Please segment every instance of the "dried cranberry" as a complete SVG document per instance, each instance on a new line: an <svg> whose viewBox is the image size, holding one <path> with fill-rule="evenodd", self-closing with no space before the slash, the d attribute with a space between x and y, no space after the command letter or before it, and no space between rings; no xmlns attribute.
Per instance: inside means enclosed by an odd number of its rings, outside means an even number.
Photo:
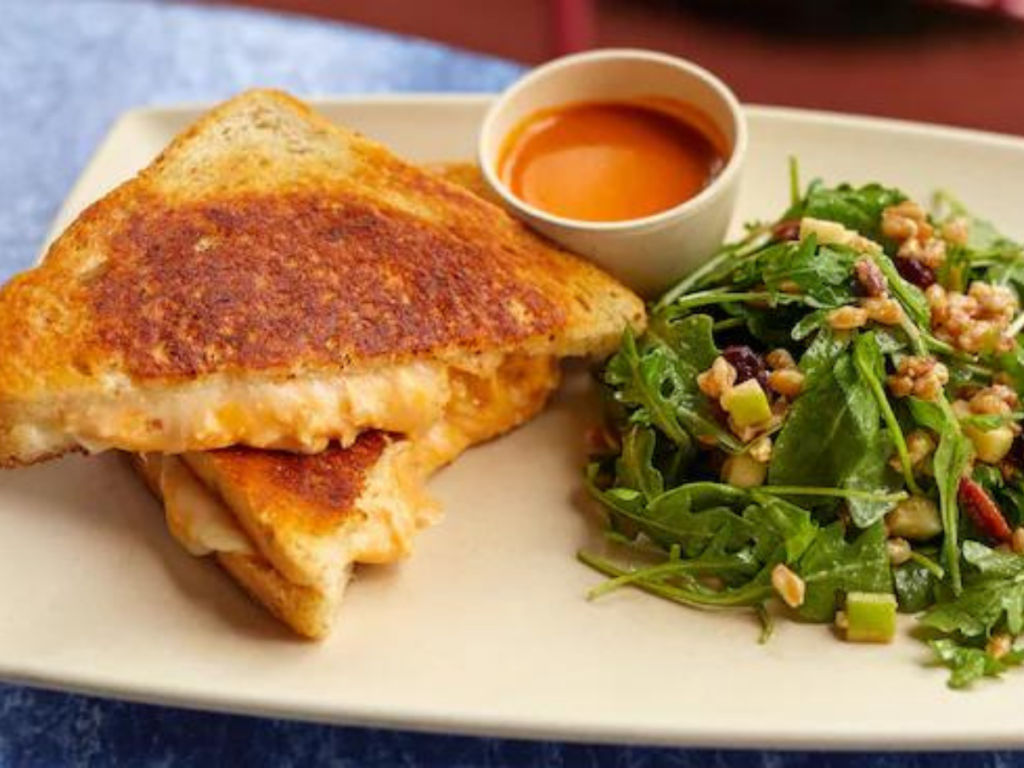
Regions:
<svg viewBox="0 0 1024 768"><path fill-rule="evenodd" d="M925 289L932 285L936 282L936 275L933 269L920 261L915 259L903 258L896 258L896 265L901 276L905 279L921 289Z"/></svg>
<svg viewBox="0 0 1024 768"><path fill-rule="evenodd" d="M799 239L800 227L800 219L785 219L775 224L772 231L773 237L776 241L794 241Z"/></svg>
<svg viewBox="0 0 1024 768"><path fill-rule="evenodd" d="M767 387L768 374L764 359L747 345L730 345L723 350L722 355L737 371L737 385L749 379L756 379L763 388Z"/></svg>

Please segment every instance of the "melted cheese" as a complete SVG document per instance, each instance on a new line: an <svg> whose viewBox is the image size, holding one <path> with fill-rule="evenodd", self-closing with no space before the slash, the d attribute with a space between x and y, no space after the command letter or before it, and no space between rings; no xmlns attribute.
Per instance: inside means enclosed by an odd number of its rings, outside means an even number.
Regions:
<svg viewBox="0 0 1024 768"><path fill-rule="evenodd" d="M171 533L187 551L196 556L202 556L217 552L244 554L252 554L254 550L247 537L223 502L204 485L178 457L149 454L141 458L149 467L150 475L158 487L164 504L166 520Z"/></svg>
<svg viewBox="0 0 1024 768"><path fill-rule="evenodd" d="M347 531L344 546L332 555L338 567L350 560L365 563L388 563L410 554L415 532L437 522L441 515L439 505L427 494L423 483L428 475L457 456L470 445L501 433L533 414L557 383L557 367L552 358L510 358L486 376L455 369L448 370L450 398L443 415L422 435L390 445L369 474L366 485L357 503L364 522ZM221 552L255 552L251 541L219 495L202 482L184 462L174 457L146 456L147 461L162 461L159 474L169 529L189 552L199 555Z"/></svg>
<svg viewBox="0 0 1024 768"><path fill-rule="evenodd" d="M193 384L147 391L115 378L107 382L107 396L68 410L59 427L92 452L115 447L141 452L175 453L239 445L314 453L324 450L332 439L348 446L363 429L377 429L413 435L426 431L441 418L450 394L445 366L421 362L327 379L309 378L254 382L246 378L216 377Z"/></svg>

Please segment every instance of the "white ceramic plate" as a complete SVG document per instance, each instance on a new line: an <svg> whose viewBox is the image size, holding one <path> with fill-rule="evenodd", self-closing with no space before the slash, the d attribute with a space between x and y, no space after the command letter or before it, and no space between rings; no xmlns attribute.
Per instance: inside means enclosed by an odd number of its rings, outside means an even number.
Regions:
<svg viewBox="0 0 1024 768"><path fill-rule="evenodd" d="M421 537L415 557L398 567L362 570L350 591L337 632L321 645L297 641L239 592L213 565L189 557L166 533L158 505L115 457L73 458L3 475L0 481L0 677L7 680L157 702L342 722L561 739L738 746L930 748L1024 746L1018 714L1024 704L1024 673L959 695L946 690L944 672L926 667L925 648L908 638L886 647L843 645L825 628L783 624L767 646L758 645L756 622L746 617L695 613L628 590L590 604L582 596L599 578L574 560L574 552L598 536L579 504L584 428L596 416L583 378L577 377L544 415L512 435L470 452L436 478L432 488L446 506L447 520ZM908 124L775 109L751 108L751 145L740 219L774 215L787 204L787 156L798 155L805 175L856 181L885 180L920 196L946 185L1013 235L1024 236L1024 140ZM384 141L415 161L470 158L486 97L403 97L322 102L325 113ZM131 112L118 122L75 188L57 222L57 231L88 203L148 162L198 110L171 108Z"/></svg>

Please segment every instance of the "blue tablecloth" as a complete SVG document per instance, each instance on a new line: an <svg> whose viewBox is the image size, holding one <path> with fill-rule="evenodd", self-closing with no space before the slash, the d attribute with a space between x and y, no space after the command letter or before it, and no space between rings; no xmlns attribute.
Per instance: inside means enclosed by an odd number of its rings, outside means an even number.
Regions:
<svg viewBox="0 0 1024 768"><path fill-rule="evenodd" d="M87 0L0 0L0 280L32 263L52 217L107 128L121 111L141 104L220 99L249 86L274 85L304 94L388 91L483 91L500 89L520 72L512 64L456 52L433 44L340 25L245 11L193 6ZM0 685L0 767L46 765L330 765L563 766L804 766L1007 766L1019 763L1015 755L826 755L678 750L521 742L322 726L136 705Z"/></svg>

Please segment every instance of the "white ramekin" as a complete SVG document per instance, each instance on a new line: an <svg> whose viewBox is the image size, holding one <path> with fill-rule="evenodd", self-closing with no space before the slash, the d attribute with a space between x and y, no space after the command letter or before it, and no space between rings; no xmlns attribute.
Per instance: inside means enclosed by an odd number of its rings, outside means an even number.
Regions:
<svg viewBox="0 0 1024 768"><path fill-rule="evenodd" d="M479 137L478 159L487 183L514 215L565 247L587 257L643 295L652 298L702 263L722 242L732 217L747 147L747 128L744 114L735 96L718 78L694 64L672 56L649 51L608 48L559 58L529 72L498 97L486 114ZM642 99L651 97L666 97L690 105L709 119L727 142L730 151L727 162L717 177L698 195L670 209L643 218L609 222L575 220L547 213L517 198L498 176L498 165L505 138L524 119L539 110L573 102Z"/></svg>

